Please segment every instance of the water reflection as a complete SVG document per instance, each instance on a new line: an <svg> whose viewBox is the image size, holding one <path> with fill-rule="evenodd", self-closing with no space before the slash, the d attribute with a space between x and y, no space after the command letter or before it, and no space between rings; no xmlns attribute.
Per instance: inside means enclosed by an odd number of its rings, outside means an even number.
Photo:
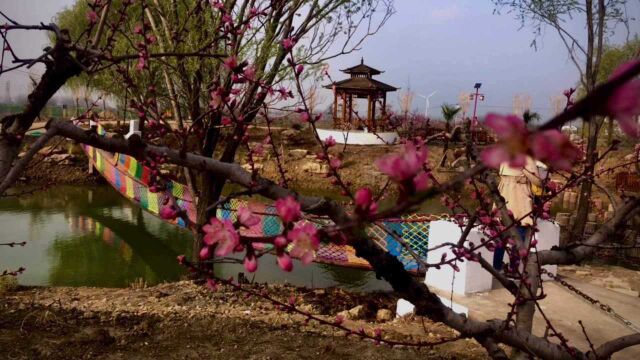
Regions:
<svg viewBox="0 0 640 360"><path fill-rule="evenodd" d="M184 271L175 260L177 255L190 253L191 233L163 222L122 198L111 188L105 187L60 187L38 192L26 197L0 199L0 239L7 241L28 241L24 248L0 249L0 269L24 266L27 270L18 280L26 285L93 286L123 287L142 277L148 284L178 280L184 275ZM371 272L317 264L306 266L295 262L296 272L283 273L277 266L273 256L267 254L261 261L258 273L246 277L261 282L279 282L311 287L341 286L364 290L375 290L388 289L386 283L375 279ZM236 276L245 269L240 265L226 264L216 266L215 271L220 277Z"/></svg>

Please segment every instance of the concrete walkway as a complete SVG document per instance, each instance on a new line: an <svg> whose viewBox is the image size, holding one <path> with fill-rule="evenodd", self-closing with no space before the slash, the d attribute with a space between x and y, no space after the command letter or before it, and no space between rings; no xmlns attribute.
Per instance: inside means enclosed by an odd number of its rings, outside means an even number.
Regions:
<svg viewBox="0 0 640 360"><path fill-rule="evenodd" d="M589 345L583 334L578 321L582 321L591 340L596 347L605 342L620 336L632 334L634 331L558 283L546 280L543 284L547 297L540 302L541 307L555 328L559 331L568 339L570 344L584 351L589 350ZM453 296L453 301L469 308L469 317L477 320L504 319L510 308L508 304L514 298L504 289L497 289L487 293L481 293L464 296ZM615 291L580 280L564 276L564 280L590 296L612 307L616 312L636 325L640 326L640 298ZM616 354L613 359L640 359L640 345L626 349ZM540 336L544 334L546 324L537 310L534 322L534 334ZM439 295L449 298L451 295L437 290Z"/></svg>

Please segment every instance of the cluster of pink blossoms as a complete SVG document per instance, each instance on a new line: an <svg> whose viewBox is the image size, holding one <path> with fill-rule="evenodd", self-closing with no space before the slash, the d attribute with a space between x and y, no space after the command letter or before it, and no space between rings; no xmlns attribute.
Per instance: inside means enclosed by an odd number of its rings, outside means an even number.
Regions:
<svg viewBox="0 0 640 360"><path fill-rule="evenodd" d="M582 157L582 152L563 134L555 129L532 133L527 128L523 120L515 115L507 115L489 114L486 118L486 125L494 131L498 137L499 143L488 148L481 153L481 157L484 163L493 168L498 168L502 163L506 162L515 167L523 167L528 154L539 160L544 162L557 169L570 170L574 162ZM599 113L616 119L624 133L633 138L640 138L640 125L637 120L640 113L640 79L634 79L625 83L614 91ZM611 78L616 78L634 66L638 65L639 61L633 61L622 65L614 73ZM573 89L565 93L571 106L570 99Z"/></svg>
<svg viewBox="0 0 640 360"><path fill-rule="evenodd" d="M637 118L640 113L640 79L636 78L627 82L614 91L607 104L605 113L617 120L622 130L629 136L635 138L640 138L640 126ZM640 61L636 60L623 64L616 69L612 75L612 79L617 77L628 70L632 67L640 63Z"/></svg>
<svg viewBox="0 0 640 360"><path fill-rule="evenodd" d="M423 145L418 146L413 142L409 141L405 143L404 152L397 154L391 154L376 160L376 164L379 169L393 180L399 183L405 192L425 191L428 186L429 174L423 170L428 156L427 148Z"/></svg>
<svg viewBox="0 0 640 360"><path fill-rule="evenodd" d="M285 251L289 244L293 244L290 254L295 257L300 259L304 264L310 263L313 259L320 242L316 227L309 223L298 221L301 216L301 205L291 196L280 199L275 202L276 211L278 215L284 223L287 230L285 236L280 236L275 239L274 244L276 246L277 260L278 265L285 271L291 271L292 267L291 259Z"/></svg>
<svg viewBox="0 0 640 360"><path fill-rule="evenodd" d="M356 208L356 213L361 215L365 217L374 215L377 211L378 207L377 203L374 201L372 192L369 188L365 187L360 189L356 192L354 197Z"/></svg>
<svg viewBox="0 0 640 360"><path fill-rule="evenodd" d="M573 163L582 157L582 153L567 137L559 131L554 129L533 133L528 130L523 120L515 115L500 115L491 113L487 115L485 124L496 133L500 143L488 147L481 154L481 158L484 163L493 168L499 168L502 163L507 162L514 167L524 167L527 154L531 154L535 158L557 169L570 170Z"/></svg>
<svg viewBox="0 0 640 360"><path fill-rule="evenodd" d="M216 256L226 256L234 252L247 251L243 262L245 269L249 272L256 272L258 265L256 250L264 249L264 244L248 241L246 247L238 231L240 227L250 229L260 223L260 218L247 207L242 207L237 210L237 219L235 223L228 219L211 218L209 222L202 229L205 234L203 241L205 245L200 252L200 259L205 260L210 258L213 251ZM316 227L309 223L301 221L301 206L293 197L289 196L275 201L276 212L285 225L285 232L273 240L276 252L278 266L285 271L291 271L293 267L292 259L286 250L289 245L293 244L290 255L300 259L304 264L310 263L314 257L320 242Z"/></svg>

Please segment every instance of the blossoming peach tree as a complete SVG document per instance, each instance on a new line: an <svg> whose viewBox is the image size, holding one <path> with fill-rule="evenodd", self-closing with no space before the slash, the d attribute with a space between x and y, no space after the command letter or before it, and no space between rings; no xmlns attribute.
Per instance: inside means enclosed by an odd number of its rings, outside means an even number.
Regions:
<svg viewBox="0 0 640 360"><path fill-rule="evenodd" d="M430 346L463 338L475 338L493 358L509 358L501 344L511 346L527 356L552 359L577 358L605 358L622 349L640 343L640 334L620 337L586 349L576 348L546 317L538 301L546 296L539 271L542 265L578 263L592 256L597 248L640 212L640 198L626 196L612 217L592 235L574 239L570 246L537 251L530 231L523 236L516 229L521 220L510 214L497 188L495 169L503 163L522 167L527 155L546 163L556 175L565 179L565 185L546 184L549 191L527 216L548 218L550 200L596 176L592 166L585 166L585 153L557 129L570 120L601 114L617 119L624 133L634 140L640 136L637 117L640 112L640 60L623 65L611 79L574 104L568 91L566 110L536 128L527 127L518 116L494 114L486 116L486 126L495 132L498 142L487 147L467 146L468 158L477 160L463 172L443 183L428 162L430 141L448 134L427 138L406 138L396 152L377 159L375 166L389 178L383 189L356 188L342 176L343 165L334 138L321 141L316 128L323 115L313 112L304 96L306 75L322 73L316 65L331 57L354 50L394 13L391 1L294 0L290 1L224 0L175 2L94 0L78 6L84 12L83 23L74 29L61 28L55 24L24 25L4 14L2 64L0 74L42 62L47 68L21 112L3 117L0 138L0 194L12 186L37 152L56 136L110 151L131 155L152 169L151 191L167 192L166 183L181 174L159 172L161 164L176 164L198 198L198 219L192 222L171 198L159 212L164 219L182 217L196 238L193 254L177 259L194 273L202 277L213 291L221 284L270 300L279 308L387 345ZM214 259L238 253L247 272L259 271L266 244L271 244L281 271L296 271L291 257L300 259L303 265L312 262L321 242L348 244L371 265L377 276L387 281L397 295L415 304L417 314L453 328L461 335L440 342L388 340L379 329L371 333L347 328L340 317L333 320L309 314L298 308L294 297L285 302L232 280L217 278L208 264ZM454 255L431 264L416 258L425 268L453 267L464 261L478 262L514 296L505 319L475 320L450 310L424 283L407 272L401 262L373 241L364 228L415 210L423 202L439 197L463 231L458 242L446 244ZM51 119L44 134L27 147L22 140L48 100L66 83L78 75L97 88L116 96L130 96L126 106L134 111L141 124L142 135L129 137L101 136L68 120ZM317 159L327 164L327 184L337 188L346 200L342 202L302 194L291 188L274 135L272 117L275 110L288 112L289 123L305 124L317 142ZM248 208L237 209L237 221L215 218L215 210L232 197L259 195L272 200L284 228L280 234L258 238L243 235L261 220ZM46 31L52 34L55 43L36 59L24 59L13 50L6 34L12 31ZM499 273L478 252L485 248L491 251L503 247L510 258L510 267ZM279 169L277 178L266 178L253 159L268 151L272 152ZM259 120L266 122L269 133L259 142L250 143L250 126ZM550 337L531 334L534 312L543 314ZM472 243L466 239L475 225L483 230L483 241ZM460 188L471 189L472 205L461 201ZM308 220L313 214L330 220L318 228ZM228 183L243 189L222 197L222 188ZM91 108L79 120L100 120ZM244 149L248 170L238 163L239 149ZM390 205L379 204L382 195L394 198ZM612 146L599 155L598 162L616 148ZM624 165L638 165L639 148L632 162ZM380 8L384 10L376 25L375 15ZM346 33L347 42L338 43Z"/></svg>

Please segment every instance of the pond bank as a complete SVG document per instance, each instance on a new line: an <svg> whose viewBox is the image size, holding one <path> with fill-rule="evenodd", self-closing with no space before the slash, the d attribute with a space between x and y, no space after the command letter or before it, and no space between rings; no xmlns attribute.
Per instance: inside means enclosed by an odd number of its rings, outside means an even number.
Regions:
<svg viewBox="0 0 640 360"><path fill-rule="evenodd" d="M61 185L80 185L85 186L106 184L106 181L97 173L89 173L88 168L88 160L84 154L70 154L56 158L46 157L42 154L37 154L31 162L25 172L20 179L20 184L32 187L45 187Z"/></svg>
<svg viewBox="0 0 640 360"><path fill-rule="evenodd" d="M242 294L225 287L213 293L204 287L183 281L146 288L111 289L99 288L25 288L0 295L0 348L7 349L0 353L0 358L22 359L27 358L129 358L152 359L158 358L185 359L205 358L216 359L240 358L245 359L297 359L304 358L403 359L417 356L429 359L486 358L483 349L472 340L463 340L429 349L393 348L359 340L354 336L345 337L343 331L320 325L312 321L305 324L304 317L276 310L272 304L261 298L248 298ZM344 321L347 326L356 331L361 327L370 332L379 327L385 338L409 341L436 340L454 336L452 330L425 320L423 329L422 319L400 319L377 323L375 317L376 309L392 308L396 300L388 293L378 293L374 296L348 292L338 289L309 289L270 285L253 285L286 302L292 295L296 298L296 306L324 318L333 320L338 312L360 305L364 306L363 319Z"/></svg>

